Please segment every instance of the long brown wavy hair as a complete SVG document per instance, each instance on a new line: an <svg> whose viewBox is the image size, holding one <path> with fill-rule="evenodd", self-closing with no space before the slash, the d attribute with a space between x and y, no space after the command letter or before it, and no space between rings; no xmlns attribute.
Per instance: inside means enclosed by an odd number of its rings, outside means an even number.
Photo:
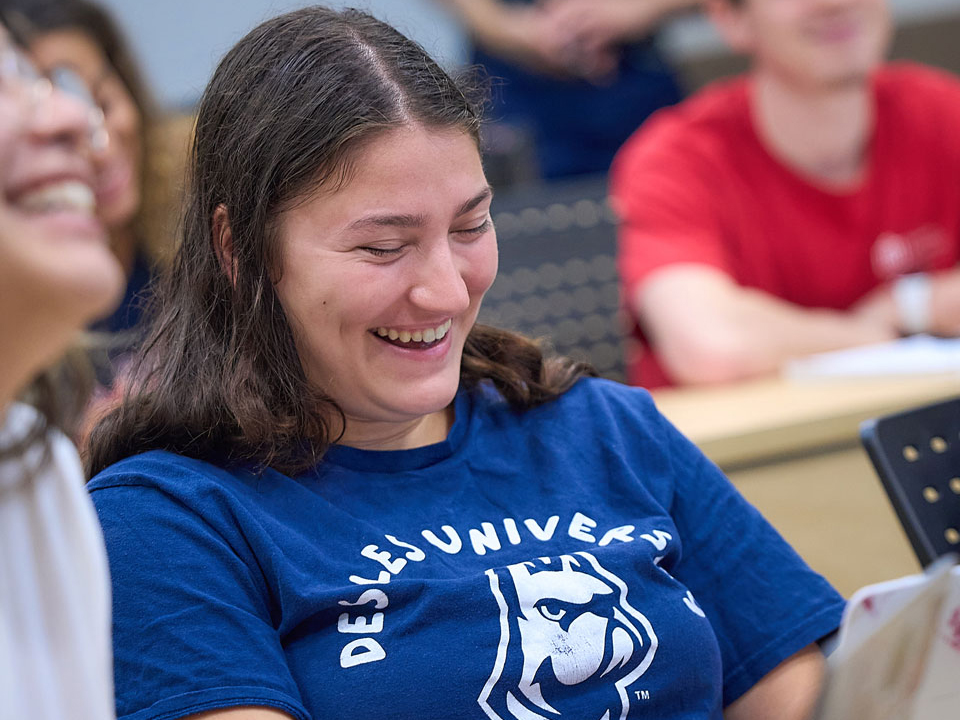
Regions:
<svg viewBox="0 0 960 720"><path fill-rule="evenodd" d="M273 288L279 268L278 217L283 209L322 185L338 186L349 178L351 160L362 143L379 133L414 122L436 129L459 128L479 142L482 102L477 83L453 80L416 44L388 25L360 11L309 7L269 20L251 31L221 61L201 100L197 118L181 243L159 286L155 301L153 325L122 403L94 428L87 450L87 468L91 475L126 456L158 448L219 463L245 462L293 475L317 463L343 427L343 413L320 389L308 384L289 325ZM465 342L460 383L469 388L489 379L515 408L525 409L557 397L592 368L560 358L546 359L537 344L519 335L476 325ZM234 282L223 271L214 246L212 217L219 205L226 208L232 233Z"/></svg>

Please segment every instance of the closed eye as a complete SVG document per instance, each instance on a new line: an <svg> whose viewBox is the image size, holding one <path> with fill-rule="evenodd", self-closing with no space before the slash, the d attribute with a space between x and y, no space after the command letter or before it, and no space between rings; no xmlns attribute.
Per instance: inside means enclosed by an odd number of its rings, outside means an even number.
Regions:
<svg viewBox="0 0 960 720"><path fill-rule="evenodd" d="M480 235L492 228L492 221L488 216L484 221L484 222L477 226L472 228L468 228L456 231L457 234L468 235Z"/></svg>
<svg viewBox="0 0 960 720"><path fill-rule="evenodd" d="M401 247L393 248L384 248L369 246L360 246L358 249L368 253L376 257L384 257L394 255L399 253L403 250Z"/></svg>

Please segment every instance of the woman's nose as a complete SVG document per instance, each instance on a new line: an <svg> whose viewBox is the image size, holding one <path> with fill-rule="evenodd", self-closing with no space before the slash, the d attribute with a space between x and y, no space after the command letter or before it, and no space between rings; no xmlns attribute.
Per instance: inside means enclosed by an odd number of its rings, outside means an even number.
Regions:
<svg viewBox="0 0 960 720"><path fill-rule="evenodd" d="M38 84L34 90L36 99L28 124L28 131L37 141L64 145L76 150L89 151L103 142L102 112L79 96L67 92L46 81Z"/></svg>
<svg viewBox="0 0 960 720"><path fill-rule="evenodd" d="M461 259L457 257L453 251L449 240L445 239L435 246L421 262L416 275L415 281L410 291L410 300L420 308L448 315L455 315L469 308L470 299L468 290L461 267Z"/></svg>

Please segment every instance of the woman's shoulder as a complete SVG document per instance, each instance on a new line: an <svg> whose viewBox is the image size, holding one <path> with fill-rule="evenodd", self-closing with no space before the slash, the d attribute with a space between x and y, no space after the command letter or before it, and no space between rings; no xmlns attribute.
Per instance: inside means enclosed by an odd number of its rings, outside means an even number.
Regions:
<svg viewBox="0 0 960 720"><path fill-rule="evenodd" d="M163 494L178 498L182 501L191 498L209 496L212 490L231 490L256 485L256 476L247 469L226 467L203 460L164 450L152 450L120 460L100 471L86 485L96 502L103 491L116 488L139 488L156 490Z"/></svg>
<svg viewBox="0 0 960 720"><path fill-rule="evenodd" d="M537 424L544 421L574 424L585 429L590 426L613 425L624 428L659 425L661 417L648 391L643 388L629 386L608 379L585 377L580 379L569 389L554 399L518 414L514 413L518 422L525 424ZM509 412L507 402L490 386L482 389L479 410L484 413Z"/></svg>
<svg viewBox="0 0 960 720"><path fill-rule="evenodd" d="M609 379L583 377L566 392L557 398L558 408L565 412L573 412L581 416L584 408L589 408L595 412L617 415L621 420L630 417L643 421L658 418L659 414L647 389L630 386Z"/></svg>
<svg viewBox="0 0 960 720"><path fill-rule="evenodd" d="M91 479L87 487L101 520L109 546L119 538L125 538L131 542L155 532L163 537L175 527L177 532L214 531L222 535L232 535L239 518L248 518L258 514L263 474L258 475L248 470L231 468L164 450L151 450L122 460L106 468Z"/></svg>

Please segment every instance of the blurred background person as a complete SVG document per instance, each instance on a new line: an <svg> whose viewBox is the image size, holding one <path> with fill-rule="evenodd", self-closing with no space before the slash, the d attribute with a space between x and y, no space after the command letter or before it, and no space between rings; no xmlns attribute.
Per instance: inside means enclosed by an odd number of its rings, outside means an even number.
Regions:
<svg viewBox="0 0 960 720"><path fill-rule="evenodd" d="M69 415L83 406L78 387L64 367L49 370L83 326L109 312L122 292L123 274L108 246L106 229L94 214L96 179L89 152L99 116L81 79L60 67L44 78L11 41L5 26L0 26L0 367L0 718L110 720L114 715L110 631L110 595L106 555L97 518L84 487L84 479L77 452L59 429L68 427Z"/></svg>
<svg viewBox="0 0 960 720"><path fill-rule="evenodd" d="M528 173L546 179L575 175L606 172L616 150L641 121L657 109L677 102L682 95L674 73L658 50L654 34L659 24L675 11L697 5L699 0L438 0L460 18L475 42L473 61L484 66L494 81L490 116L494 124L487 131L486 141L493 153L502 154L523 149L524 142L532 144L536 164ZM524 168L514 168L513 175L524 175Z"/></svg>
<svg viewBox="0 0 960 720"><path fill-rule="evenodd" d="M627 305L646 350L632 360L628 380L643 385L725 382L775 372L791 357L887 340L921 331L955 336L960 324L960 146L960 82L952 75L913 63L883 64L892 31L886 0L708 0L710 15L730 46L752 58L750 74L712 86L678 106L658 113L629 140L613 165L612 199L621 217L619 266Z"/></svg>
<svg viewBox="0 0 960 720"><path fill-rule="evenodd" d="M168 249L176 212L171 201L177 185L156 166L167 162L157 130L157 116L153 102L127 44L116 23L105 10L87 0L0 0L0 7L22 19L29 32L28 43L31 56L41 70L67 66L83 78L103 114L109 142L95 156L97 209L110 234L110 245L128 277L124 299L111 316L97 323L95 329L118 335L115 355L137 339L144 295L158 260ZM109 371L100 378L109 381Z"/></svg>

